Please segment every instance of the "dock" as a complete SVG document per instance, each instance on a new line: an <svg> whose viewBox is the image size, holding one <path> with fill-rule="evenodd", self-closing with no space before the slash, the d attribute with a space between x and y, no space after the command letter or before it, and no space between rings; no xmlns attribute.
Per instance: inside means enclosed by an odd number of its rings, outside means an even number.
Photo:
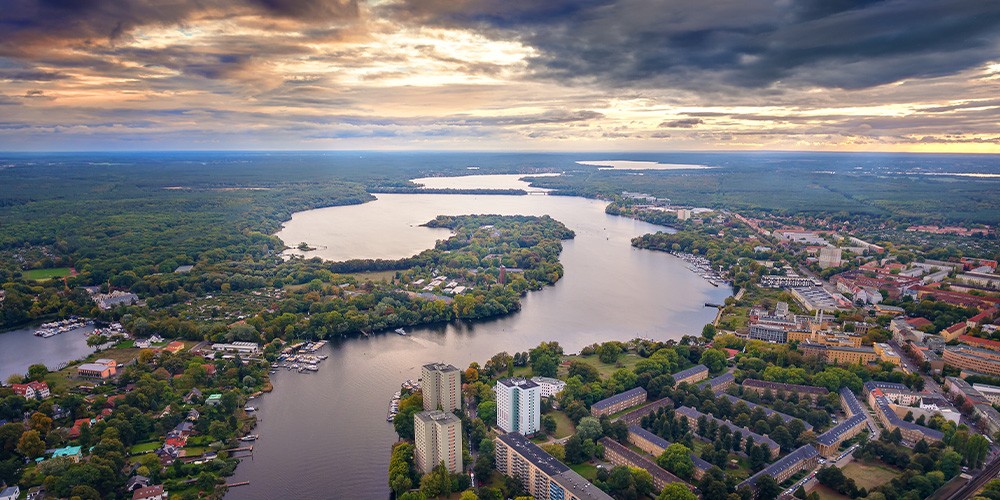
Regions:
<svg viewBox="0 0 1000 500"><path fill-rule="evenodd" d="M245 486L250 484L250 481L242 481L240 482L230 483L226 484L226 488L231 488L241 486Z"/></svg>

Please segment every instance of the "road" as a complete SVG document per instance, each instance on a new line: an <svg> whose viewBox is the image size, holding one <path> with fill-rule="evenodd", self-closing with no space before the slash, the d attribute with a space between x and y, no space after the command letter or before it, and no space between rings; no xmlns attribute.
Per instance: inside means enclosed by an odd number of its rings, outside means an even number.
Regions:
<svg viewBox="0 0 1000 500"><path fill-rule="evenodd" d="M968 498L972 498L973 494L981 488L990 480L996 477L1000 472L1000 456L988 464L965 485L957 490L947 497L941 500L964 500Z"/></svg>

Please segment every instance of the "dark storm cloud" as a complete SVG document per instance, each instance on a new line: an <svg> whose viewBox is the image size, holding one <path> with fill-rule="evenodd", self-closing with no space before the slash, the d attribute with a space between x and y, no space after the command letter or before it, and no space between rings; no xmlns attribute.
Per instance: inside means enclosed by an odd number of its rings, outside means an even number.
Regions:
<svg viewBox="0 0 1000 500"><path fill-rule="evenodd" d="M157 0L5 0L0 11L0 30L3 34L0 44L0 55L21 56L39 46L58 45L62 43L81 43L85 46L113 41L128 35L135 28L146 26L169 26L206 18L222 18L243 14L255 14L310 23L318 23L332 20L358 17L358 0L183 0L166 2Z"/></svg>
<svg viewBox="0 0 1000 500"><path fill-rule="evenodd" d="M952 74L996 58L1000 44L1000 2L979 0L806 0L722 0L707 2L700 0L609 0L533 2L513 2L502 0L408 0L393 8L399 19L487 30L523 41L541 51L534 61L536 71L545 76L568 79L595 79L611 85L626 84L710 90L719 87L764 87L779 81L842 88L863 88L915 77L931 77Z"/></svg>

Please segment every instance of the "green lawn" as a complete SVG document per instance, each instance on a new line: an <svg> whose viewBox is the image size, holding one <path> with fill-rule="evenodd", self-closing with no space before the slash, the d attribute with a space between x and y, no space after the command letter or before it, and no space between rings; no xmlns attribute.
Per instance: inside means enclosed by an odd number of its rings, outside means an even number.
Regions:
<svg viewBox="0 0 1000 500"><path fill-rule="evenodd" d="M561 411L553 410L545 415L550 415L557 421L557 427L556 432L552 435L557 439L561 439L576 434L575 426L570 418Z"/></svg>
<svg viewBox="0 0 1000 500"><path fill-rule="evenodd" d="M68 276L72 273L69 267L64 267L61 268L34 269L22 272L25 279L39 281L43 281L54 278L60 278Z"/></svg>
<svg viewBox="0 0 1000 500"><path fill-rule="evenodd" d="M147 453L157 449L160 446L160 442L156 441L152 441L154 442L140 443L135 445L131 447L130 452L133 455Z"/></svg>
<svg viewBox="0 0 1000 500"><path fill-rule="evenodd" d="M584 356L576 355L563 356L563 361L579 361L589 364L598 370L602 378L607 378L620 368L633 368L642 358L634 353L628 353L620 356L617 364L607 364L602 362L597 355ZM568 370L560 367L560 375L565 376Z"/></svg>
<svg viewBox="0 0 1000 500"><path fill-rule="evenodd" d="M594 465L587 463L586 463L572 465L569 467L589 481L593 482L596 477L597 473L597 469Z"/></svg>
<svg viewBox="0 0 1000 500"><path fill-rule="evenodd" d="M899 471L878 463L865 463L857 461L853 461L842 469L845 476L854 480L859 488L864 488L868 490L886 483L901 475Z"/></svg>

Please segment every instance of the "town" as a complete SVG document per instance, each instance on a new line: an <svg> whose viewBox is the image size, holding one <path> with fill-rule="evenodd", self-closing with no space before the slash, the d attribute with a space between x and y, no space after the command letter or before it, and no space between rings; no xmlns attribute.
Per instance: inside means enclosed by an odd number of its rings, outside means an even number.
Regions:
<svg viewBox="0 0 1000 500"><path fill-rule="evenodd" d="M678 233L649 235L632 242L639 247L667 250L697 264L693 271L734 282L737 290L699 335L663 342L646 339L595 344L576 354L566 354L556 342L544 343L525 353L497 353L484 366L472 361L465 370L437 361L421 367L422 378L397 392L392 422L401 439L393 448L388 483L400 499L434 498L460 492L463 498L574 498L745 499L956 499L1000 496L1000 437L1000 334L995 323L1000 312L996 260L973 258L927 258L911 247L902 251L829 231L815 231L727 212L694 211L703 217L692 223L690 209L679 210ZM649 198L631 194L619 212L629 216L662 220L665 209L649 205ZM708 238L715 239L710 248L699 244Z"/></svg>

